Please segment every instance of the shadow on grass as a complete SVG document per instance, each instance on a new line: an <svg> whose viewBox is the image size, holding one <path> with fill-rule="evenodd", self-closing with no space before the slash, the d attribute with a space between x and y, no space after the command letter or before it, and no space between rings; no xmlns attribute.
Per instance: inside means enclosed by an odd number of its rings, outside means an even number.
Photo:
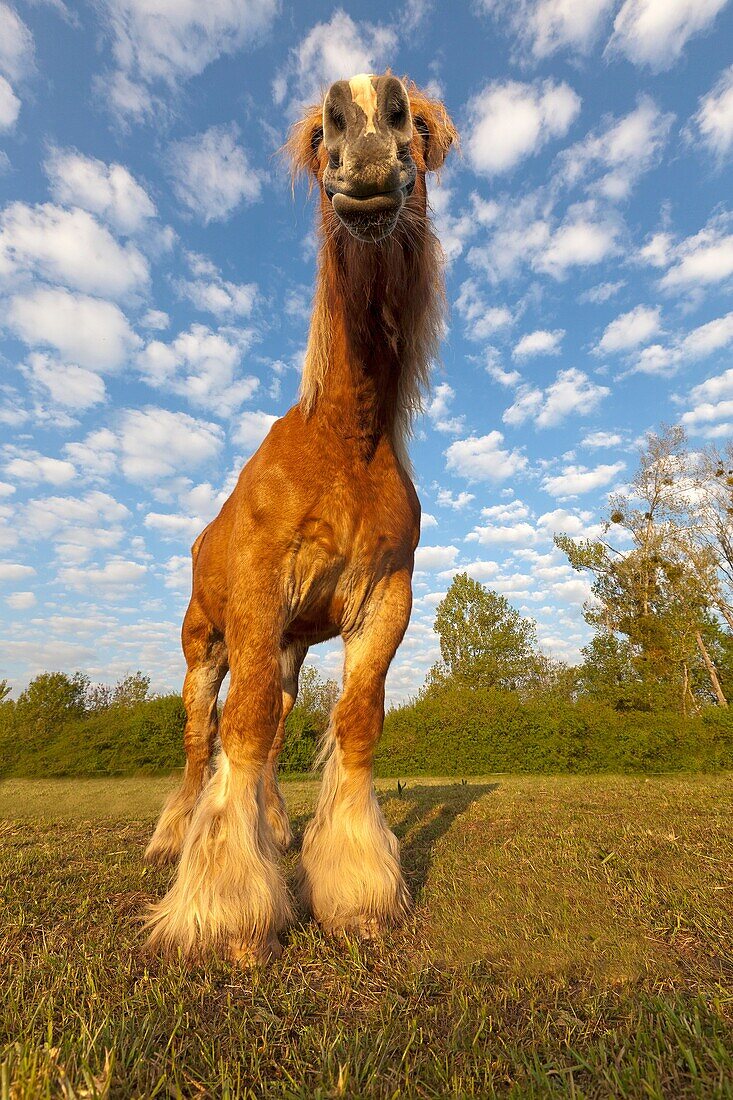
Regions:
<svg viewBox="0 0 733 1100"><path fill-rule="evenodd" d="M467 812L474 803L499 788L499 783L464 784L458 781L452 784L407 786L400 795L383 794L380 799L388 810L388 817L392 820L395 833L400 841L403 868L414 897L424 886L432 863L436 844L450 829L457 818ZM404 806L408 811L400 815L399 806Z"/></svg>
<svg viewBox="0 0 733 1100"><path fill-rule="evenodd" d="M403 869L414 897L421 890L426 881L433 858L435 845L449 830L457 818L462 815L477 801L499 788L499 783L467 784L456 783L413 785L409 783L398 792L397 787L392 791L380 790L378 796L389 822L400 842ZM293 814L291 823L295 837L294 850L300 850L303 833L311 813Z"/></svg>

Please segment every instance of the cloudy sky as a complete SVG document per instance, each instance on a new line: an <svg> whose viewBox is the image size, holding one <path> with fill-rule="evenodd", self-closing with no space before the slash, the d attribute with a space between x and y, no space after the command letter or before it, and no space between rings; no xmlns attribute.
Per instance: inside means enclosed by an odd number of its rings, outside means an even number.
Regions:
<svg viewBox="0 0 733 1100"><path fill-rule="evenodd" d="M272 423L296 398L314 274L313 211L303 190L293 196L277 150L301 105L332 80L389 66L443 97L462 134L462 156L452 158L430 196L447 257L451 320L431 403L418 425L412 452L425 518L417 565L413 621L389 680L393 701L414 692L436 655L433 610L456 571L465 569L536 619L543 647L572 660L588 636L581 613L588 586L552 547L553 532L596 532L610 492L633 472L639 437L662 421L682 421L696 444L733 435L733 215L730 208L733 153L733 5L723 0L458 0L408 0L378 23L374 4L280 3L276 0L100 0L90 4L60 0L0 1L0 673L19 687L40 669L82 670L106 682L140 667L159 690L178 687L183 673L177 637L189 587L189 545L231 489L237 472ZM313 651L316 662L329 675L339 672L340 646Z"/></svg>

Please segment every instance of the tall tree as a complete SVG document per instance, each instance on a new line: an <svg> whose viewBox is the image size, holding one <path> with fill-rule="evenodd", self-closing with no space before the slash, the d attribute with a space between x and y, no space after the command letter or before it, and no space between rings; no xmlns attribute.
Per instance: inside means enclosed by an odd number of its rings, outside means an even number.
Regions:
<svg viewBox="0 0 733 1100"><path fill-rule="evenodd" d="M640 683L646 684L649 701L666 684L673 691L684 712L696 705L692 690L697 668L704 668L717 703L724 707L728 705L707 639L714 627L713 607L720 610L718 570L710 548L702 543L696 533L698 503L704 497L697 474L693 478L685 433L677 426L664 428L659 434L650 433L640 454L639 466L626 493L611 497L610 517L604 528L604 538L578 542L562 534L554 540L576 569L588 569L594 576L593 592L597 603L586 608L587 621L612 634L620 633L628 639L632 661ZM624 549L613 545L611 531L615 531Z"/></svg>
<svg viewBox="0 0 733 1100"><path fill-rule="evenodd" d="M439 636L443 668L436 673L474 685L488 685L512 690L524 686L532 675L536 641L536 628L533 620L525 619L508 602L505 597L488 589L465 573L455 576L445 596L437 608L434 629Z"/></svg>

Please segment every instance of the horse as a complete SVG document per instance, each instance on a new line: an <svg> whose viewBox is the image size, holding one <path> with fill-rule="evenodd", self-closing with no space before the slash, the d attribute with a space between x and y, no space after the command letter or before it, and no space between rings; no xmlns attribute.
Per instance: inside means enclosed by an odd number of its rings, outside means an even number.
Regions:
<svg viewBox="0 0 733 1100"><path fill-rule="evenodd" d="M286 144L294 180L305 173L318 193L320 246L313 308L298 402L277 422L242 470L234 491L192 546L193 590L183 625L186 766L181 787L166 802L145 855L153 864L179 860L175 882L147 916L150 949L193 956L217 947L242 966L265 962L281 954L280 934L293 919L293 905L277 856L291 844L291 830L277 779L277 759L285 738L285 721L297 697L299 671L310 646L341 635L344 645L343 690L333 710L322 753L323 776L315 814L304 831L297 884L303 904L326 932L370 937L403 918L410 905L396 838L386 823L373 788L373 757L383 724L386 674L410 620L414 554L420 533L420 508L406 446L445 324L444 257L430 221L425 174L439 170L458 135L443 103L389 72L340 80L293 126ZM231 681L219 722L217 700L227 670ZM217 736L221 746L212 770Z"/></svg>

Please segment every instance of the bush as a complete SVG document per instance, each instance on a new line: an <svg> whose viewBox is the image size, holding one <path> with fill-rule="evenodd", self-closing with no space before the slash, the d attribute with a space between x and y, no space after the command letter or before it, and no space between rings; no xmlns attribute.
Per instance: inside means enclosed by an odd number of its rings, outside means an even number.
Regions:
<svg viewBox="0 0 733 1100"><path fill-rule="evenodd" d="M620 712L611 705L549 696L523 702L516 693L444 683L388 714L377 756L377 774L468 776L495 772L588 774L594 772L635 773L684 770L707 771L733 768L733 711L710 706L698 717L686 719L676 713ZM0 775L33 777L170 773L184 764L183 736L185 713L180 695L169 695L127 705L110 705L79 715L72 706L51 729L32 708L0 701ZM289 717L281 765L283 775L311 771L327 715L298 704Z"/></svg>
<svg viewBox="0 0 733 1100"><path fill-rule="evenodd" d="M151 699L132 705L113 705L81 716L68 718L46 733L42 741L24 723L24 714L17 709L9 721L0 714L0 739L3 743L0 774L4 776L28 776L117 775L140 773L168 772L184 765L183 736L185 713L181 696L171 695Z"/></svg>
<svg viewBox="0 0 733 1100"><path fill-rule="evenodd" d="M676 713L621 713L609 705L589 702L574 703L556 698L523 702L513 693L449 684L432 690L414 701L388 713L377 759L378 775L416 774L471 775L499 772L530 773L556 773L629 772L724 769L733 767L733 714L711 707L698 717L686 719Z"/></svg>

